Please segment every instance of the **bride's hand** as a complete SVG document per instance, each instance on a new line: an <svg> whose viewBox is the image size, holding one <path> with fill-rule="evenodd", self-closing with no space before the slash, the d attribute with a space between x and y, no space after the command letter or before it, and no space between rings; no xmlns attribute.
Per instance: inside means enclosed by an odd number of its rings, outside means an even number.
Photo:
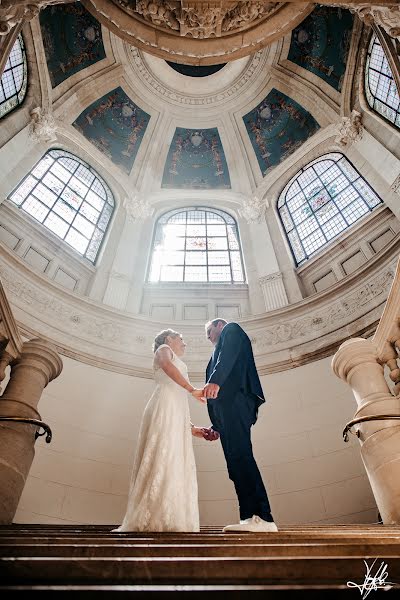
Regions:
<svg viewBox="0 0 400 600"><path fill-rule="evenodd" d="M203 404L206 404L207 402L206 398L204 398L202 389L194 389L191 393L195 398Z"/></svg>

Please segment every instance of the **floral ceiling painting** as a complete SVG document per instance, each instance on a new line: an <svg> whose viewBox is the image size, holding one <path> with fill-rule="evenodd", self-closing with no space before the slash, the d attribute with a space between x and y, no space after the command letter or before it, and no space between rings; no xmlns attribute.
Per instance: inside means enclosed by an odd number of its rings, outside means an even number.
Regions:
<svg viewBox="0 0 400 600"><path fill-rule="evenodd" d="M347 10L319 5L297 28L293 29L288 59L320 77L337 90L341 90L345 72L353 25L353 15Z"/></svg>
<svg viewBox="0 0 400 600"><path fill-rule="evenodd" d="M209 189L231 189L230 178L225 156L220 137L217 128L201 129L189 129L177 127L168 154L163 175L162 188Z"/></svg>
<svg viewBox="0 0 400 600"><path fill-rule="evenodd" d="M74 74L104 58L105 54L100 23L78 3L46 7L40 14L40 23L44 47L51 84L53 88Z"/></svg>
<svg viewBox="0 0 400 600"><path fill-rule="evenodd" d="M306 110L293 100L278 90L272 89L265 99L257 106L243 117L244 122L259 164L261 170L264 175L297 149L311 136L319 129L318 123Z"/></svg>
<svg viewBox="0 0 400 600"><path fill-rule="evenodd" d="M132 167L151 116L138 107L126 94L120 86L97 100L84 110L74 122L73 126L86 138L92 143L114 163L130 174Z"/></svg>

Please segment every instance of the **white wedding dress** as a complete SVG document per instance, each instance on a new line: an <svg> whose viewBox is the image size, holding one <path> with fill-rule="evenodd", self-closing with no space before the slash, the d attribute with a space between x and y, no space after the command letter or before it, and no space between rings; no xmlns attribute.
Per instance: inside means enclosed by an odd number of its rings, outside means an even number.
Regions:
<svg viewBox="0 0 400 600"><path fill-rule="evenodd" d="M113 531L122 532L134 531L169 532L199 532L198 491L196 469L192 441L188 397L188 392L176 383L161 369L154 364L154 373L156 388L147 404L143 415L133 469L126 513L121 526ZM172 361L186 379L188 378L186 364L167 346L172 353Z"/></svg>

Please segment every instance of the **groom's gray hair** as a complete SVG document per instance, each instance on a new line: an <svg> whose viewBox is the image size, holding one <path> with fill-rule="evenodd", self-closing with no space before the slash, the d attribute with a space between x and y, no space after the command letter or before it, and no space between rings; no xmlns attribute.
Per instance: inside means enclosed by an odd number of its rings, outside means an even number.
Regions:
<svg viewBox="0 0 400 600"><path fill-rule="evenodd" d="M205 325L206 330L210 325L216 326L217 324L222 323L225 325L229 322L222 318L215 318L215 319L208 321Z"/></svg>

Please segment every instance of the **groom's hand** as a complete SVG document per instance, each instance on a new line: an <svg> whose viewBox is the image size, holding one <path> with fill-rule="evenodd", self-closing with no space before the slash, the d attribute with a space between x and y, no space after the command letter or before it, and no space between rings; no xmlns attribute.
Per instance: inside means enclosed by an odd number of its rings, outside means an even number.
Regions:
<svg viewBox="0 0 400 600"><path fill-rule="evenodd" d="M212 429L214 428L211 427L207 428L203 427L202 430L203 438L207 440L208 441L214 441L218 439L220 437L218 432Z"/></svg>
<svg viewBox="0 0 400 600"><path fill-rule="evenodd" d="M203 389L203 394L206 398L210 399L214 399L217 398L219 390L220 390L220 386L214 383L207 383Z"/></svg>

